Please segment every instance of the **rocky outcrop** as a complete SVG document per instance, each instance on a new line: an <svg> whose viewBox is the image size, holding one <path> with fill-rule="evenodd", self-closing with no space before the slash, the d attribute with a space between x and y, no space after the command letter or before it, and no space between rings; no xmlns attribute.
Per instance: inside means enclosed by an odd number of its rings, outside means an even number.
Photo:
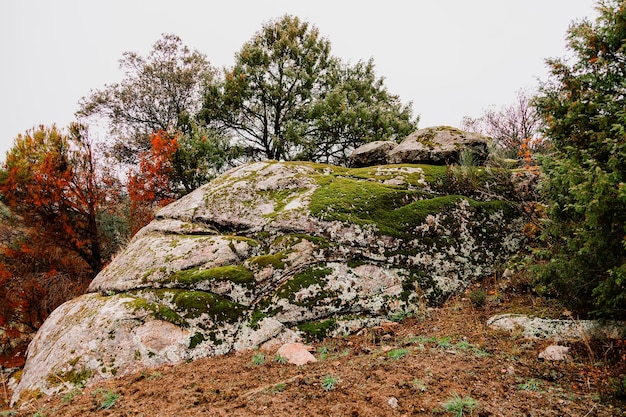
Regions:
<svg viewBox="0 0 626 417"><path fill-rule="evenodd" d="M48 318L31 343L21 380L15 390L13 401L38 393L52 393L81 384L131 372L138 369L263 346L304 341L353 332L398 317L414 314L465 288L470 282L492 273L492 266L518 250L522 242L520 213L506 201L479 201L462 195L444 195L440 187L445 177L445 167L387 166L353 169L306 163L257 162L238 167L161 210L154 221L139 232L128 245L92 282L89 293L62 305Z"/></svg>
<svg viewBox="0 0 626 417"><path fill-rule="evenodd" d="M348 165L352 167L363 167L377 165L383 165L387 163L387 159L390 151L392 151L398 144L392 141L375 141L364 144L353 151L349 158Z"/></svg>
<svg viewBox="0 0 626 417"><path fill-rule="evenodd" d="M459 164L468 163L474 165L483 165L488 155L488 138L474 133L465 132L455 128L446 126L440 126L417 130L407 137L398 145L393 142L372 142L355 149L349 159L350 166L357 167L371 166L382 164Z"/></svg>

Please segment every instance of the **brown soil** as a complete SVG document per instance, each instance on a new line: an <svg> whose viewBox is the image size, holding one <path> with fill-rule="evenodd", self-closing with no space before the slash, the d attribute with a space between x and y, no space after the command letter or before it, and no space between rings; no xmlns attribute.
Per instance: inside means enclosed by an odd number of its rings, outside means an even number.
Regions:
<svg viewBox="0 0 626 417"><path fill-rule="evenodd" d="M512 293L496 303L492 296L485 307L475 307L469 299L459 297L448 301L443 307L431 310L423 317L407 318L389 332L371 330L350 337L329 339L312 344L319 362L300 367L276 362L273 352L264 352L265 362L259 365L261 352L247 352L147 370L59 396L39 398L22 405L22 409L9 411L6 407L6 392L0 396L0 416L32 417L67 416L261 416L284 417L309 416L564 416L626 416L626 387L618 385L626 383L626 347L624 341L596 341L591 346L580 341L564 343L571 348L572 360L553 364L539 360L537 356L551 342L525 339L518 334L491 330L484 324L490 315L506 312L531 312L545 316L559 315L561 310L552 303L526 295ZM471 412L466 406L463 414L446 411L446 404L456 399L459 407L472 401L476 404Z"/></svg>

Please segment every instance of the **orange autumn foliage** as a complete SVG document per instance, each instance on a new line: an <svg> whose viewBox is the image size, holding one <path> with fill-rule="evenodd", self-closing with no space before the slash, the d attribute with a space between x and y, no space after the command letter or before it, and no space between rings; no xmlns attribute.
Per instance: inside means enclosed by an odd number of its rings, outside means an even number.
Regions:
<svg viewBox="0 0 626 417"><path fill-rule="evenodd" d="M131 236L153 219L155 211L179 198L177 188L173 181L174 171L173 158L178 148L178 137L172 137L166 132L160 131L151 135L151 150L140 155L139 172L129 172L127 185L130 201L130 222Z"/></svg>
<svg viewBox="0 0 626 417"><path fill-rule="evenodd" d="M84 292L93 276L99 272L104 263L103 248L108 248L99 227L99 217L105 210L105 205L113 199L111 192L115 190L115 181L106 177L99 168L85 126L73 124L66 135L55 127L40 127L17 137L0 170L0 193L11 215L4 215L0 239L0 328L14 340L22 333L35 331L58 305ZM14 345L0 339L0 356Z"/></svg>

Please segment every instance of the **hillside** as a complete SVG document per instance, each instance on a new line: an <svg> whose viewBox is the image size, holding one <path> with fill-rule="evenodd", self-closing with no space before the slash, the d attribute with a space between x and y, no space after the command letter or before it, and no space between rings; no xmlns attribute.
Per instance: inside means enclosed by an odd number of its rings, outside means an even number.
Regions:
<svg viewBox="0 0 626 417"><path fill-rule="evenodd" d="M273 352L250 351L147 370L85 388L77 387L69 394L32 400L19 411L2 411L2 416L28 417L35 416L237 416L365 416L456 415L447 411L445 403L457 397L457 406L463 406L462 400L474 400L475 410L462 415L488 416L626 416L626 394L623 380L626 370L626 347L623 341L597 341L587 345L581 341L567 342L573 359L567 362L544 362L536 356L551 342L521 338L519 334L491 330L484 325L489 316L505 312L518 312L550 317L561 317L562 310L556 303L522 292L524 286L514 282L501 282L497 289L489 279L482 287L489 295L485 307L477 307L465 295L452 298L440 308L430 309L423 315L406 318L387 335L369 331L348 337L331 338L312 344L318 362L300 367L275 362ZM5 387L3 409L10 394Z"/></svg>

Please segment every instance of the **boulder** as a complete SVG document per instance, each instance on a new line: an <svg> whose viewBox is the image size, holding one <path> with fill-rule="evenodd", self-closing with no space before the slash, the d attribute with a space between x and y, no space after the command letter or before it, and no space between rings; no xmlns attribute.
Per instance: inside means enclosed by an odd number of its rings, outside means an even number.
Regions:
<svg viewBox="0 0 626 417"><path fill-rule="evenodd" d="M63 304L44 322L29 347L21 379L14 391L12 402L42 393L49 394L146 368L289 342L306 342L349 333L390 321L394 317L419 314L429 305L436 305L474 281L492 273L494 265L501 264L523 244L521 213L505 201L476 199L461 195L444 195L433 184L440 184L445 171L435 166L383 166L353 169L308 163L258 162L236 167L158 212L155 220L137 233L127 247L93 280L87 294Z"/></svg>
<svg viewBox="0 0 626 417"><path fill-rule="evenodd" d="M455 164L464 163L471 158L471 164L482 165L488 156L488 138L474 133L465 132L455 128L446 126L438 126L417 130L406 138L388 154L387 163L392 164L414 163L419 164Z"/></svg>
<svg viewBox="0 0 626 417"><path fill-rule="evenodd" d="M569 347L557 345L551 345L538 354L538 358L548 361L564 361L568 359Z"/></svg>
<svg viewBox="0 0 626 417"><path fill-rule="evenodd" d="M604 339L621 339L626 337L626 323L620 322L602 322L594 320L551 319L547 319L519 314L500 314L489 318L486 325L495 330L520 331L523 336L530 339L548 339L557 341L566 340L593 339L593 338Z"/></svg>
<svg viewBox="0 0 626 417"><path fill-rule="evenodd" d="M348 163L352 167L363 167L377 165L386 165L389 152L393 150L398 144L392 141L375 141L373 142L367 143L355 149L350 156Z"/></svg>
<svg viewBox="0 0 626 417"><path fill-rule="evenodd" d="M277 355L284 358L288 363L300 366L304 365L308 363L313 363L318 361L310 352L313 348L300 343L288 343L290 344L285 344L280 347L277 352Z"/></svg>

